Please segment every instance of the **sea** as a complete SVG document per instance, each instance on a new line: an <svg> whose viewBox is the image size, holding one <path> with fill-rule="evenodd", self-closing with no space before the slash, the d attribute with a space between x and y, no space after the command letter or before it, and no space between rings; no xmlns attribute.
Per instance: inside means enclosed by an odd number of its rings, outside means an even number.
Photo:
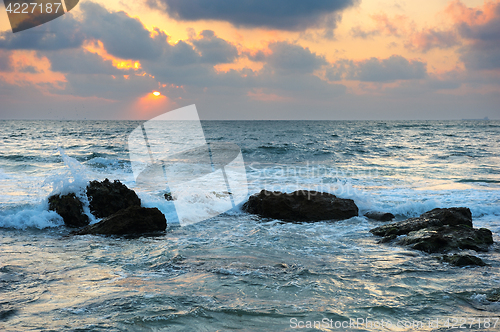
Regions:
<svg viewBox="0 0 500 332"><path fill-rule="evenodd" d="M286 192L302 189L316 190L355 200L361 215L346 220L309 223L280 221L249 214L241 210L241 203L219 215L188 225L176 223L175 208L157 191L137 188L129 154L128 136L145 121L46 121L4 120L0 125L0 331L449 331L453 330L484 331L500 330L500 303L487 301L487 295L500 289L500 121L201 121L206 142L230 142L240 147L244 162L249 196L264 189ZM414 217L432 209L464 206L472 211L474 226L490 228L496 242L488 253L474 253L490 265L482 267L455 267L440 261L438 256L388 244L379 244L369 230L383 223L362 216L369 210L392 212L398 220ZM80 196L89 180L119 180L137 192L145 207L157 207L166 215L168 226L165 233L152 236L118 237L89 235L74 236L54 211L48 211L48 197L53 194L75 192ZM209 208L211 203L209 194L203 202ZM100 221L91 216L92 223Z"/></svg>

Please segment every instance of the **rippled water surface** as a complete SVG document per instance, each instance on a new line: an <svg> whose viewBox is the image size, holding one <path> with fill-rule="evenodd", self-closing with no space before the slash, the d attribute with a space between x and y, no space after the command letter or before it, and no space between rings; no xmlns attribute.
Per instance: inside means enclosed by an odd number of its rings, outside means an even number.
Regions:
<svg viewBox="0 0 500 332"><path fill-rule="evenodd" d="M322 321L343 322L352 319L392 322L393 326L337 328L323 324L318 330L386 331L449 330L444 326L445 318L482 319L500 317L500 304L486 301L487 294L500 287L500 250L496 243L488 253L476 254L491 266L471 268L457 268L439 262L435 256L388 245L379 245L368 230L381 224L362 217L336 222L302 223L283 223L246 214L237 208L209 220L184 227L171 223L164 235L154 237L122 238L70 235L57 214L47 211L47 196L53 192L77 190L90 179L119 179L133 188L135 184L128 156L127 136L141 122L93 121L0 121L0 325L1 331L229 331L290 331L292 322ZM374 209L392 212L399 219L416 216L435 207L467 206L472 210L475 227L487 227L493 231L495 242L500 240L500 121L339 122L299 121L203 122L206 140L234 142L241 147L246 164L250 194L265 188L290 191L300 188L318 189L354 199L361 212ZM172 207L152 193L139 192L144 205L158 207L170 218ZM399 322L426 322L419 328L395 326ZM441 319L439 329L428 326L428 320ZM466 330L486 331L475 324Z"/></svg>

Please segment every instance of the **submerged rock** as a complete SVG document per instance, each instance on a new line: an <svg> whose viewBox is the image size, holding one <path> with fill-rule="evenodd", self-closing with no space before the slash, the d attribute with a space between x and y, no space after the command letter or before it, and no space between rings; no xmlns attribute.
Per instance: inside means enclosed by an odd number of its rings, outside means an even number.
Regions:
<svg viewBox="0 0 500 332"><path fill-rule="evenodd" d="M83 206L82 202L78 199L74 193L71 193L66 195L53 195L48 198L49 206L49 210L53 210L61 216L66 226L71 227L81 227L85 226L89 224L89 219L87 215L83 211Z"/></svg>
<svg viewBox="0 0 500 332"><path fill-rule="evenodd" d="M151 233L165 231L167 224L165 217L161 211L156 208L146 208L138 206L132 206L119 211L97 223L86 227L83 229L74 233L77 235L93 234L114 235L125 235Z"/></svg>
<svg viewBox="0 0 500 332"><path fill-rule="evenodd" d="M414 249L430 253L444 252L463 249L471 249L477 251L487 251L493 242L492 234L490 230L484 228L478 229L472 228L472 217L469 208L450 208L448 209L435 209L427 212L416 218L410 218L406 220L385 225L369 230L373 234L384 238L378 243L389 242L395 239L397 244L410 247ZM398 235L408 235L405 237L397 239Z"/></svg>
<svg viewBox="0 0 500 332"><path fill-rule="evenodd" d="M366 213L365 212L364 216L370 219L381 221L390 221L394 219L396 217L391 213L382 212L376 211L370 211Z"/></svg>
<svg viewBox="0 0 500 332"><path fill-rule="evenodd" d="M98 218L105 218L123 209L125 209L131 206L141 206L141 201L135 192L127 187L118 180L111 182L106 178L103 182L95 181L91 181L87 187L87 191L86 191L89 203L89 207L92 214Z"/></svg>
<svg viewBox="0 0 500 332"><path fill-rule="evenodd" d="M263 190L260 193L250 196L248 201L243 206L243 210L263 217L277 219L287 221L310 221L333 220L341 220L350 218L358 215L358 209L353 200L339 198L332 194L313 191L308 191L302 190L291 193L274 192Z"/></svg>
<svg viewBox="0 0 500 332"><path fill-rule="evenodd" d="M446 255L442 257L442 260L449 263L449 264L462 267L463 266L485 266L486 264L483 260L478 257L466 254L454 254L451 256Z"/></svg>

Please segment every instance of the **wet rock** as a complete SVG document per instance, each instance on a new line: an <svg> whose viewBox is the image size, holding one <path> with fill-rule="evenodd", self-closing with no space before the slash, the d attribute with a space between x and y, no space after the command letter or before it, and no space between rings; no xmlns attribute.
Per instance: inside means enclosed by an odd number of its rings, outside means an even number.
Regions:
<svg viewBox="0 0 500 332"><path fill-rule="evenodd" d="M390 221L394 219L395 217L393 214L384 212L374 211L370 211L366 213L365 212L364 216L370 219L376 220L379 221Z"/></svg>
<svg viewBox="0 0 500 332"><path fill-rule="evenodd" d="M91 181L87 187L87 195L89 203L89 207L92 214L98 218L104 218L110 216L118 211L135 205L140 206L141 202L139 198L134 191L128 188L118 180L111 182L107 179L101 182L97 181Z"/></svg>
<svg viewBox="0 0 500 332"><path fill-rule="evenodd" d="M492 234L490 230L484 228L478 229L471 228L463 225L453 226L431 227L412 232L395 243L405 246L409 246L413 249L424 251L428 253L446 252L451 250L468 249L479 251L488 251L489 245L493 244Z"/></svg>
<svg viewBox="0 0 500 332"><path fill-rule="evenodd" d="M116 213L106 218L95 224L88 226L81 230L73 233L77 235L93 234L114 235L123 235L140 234L153 233L165 231L167 224L165 217L161 211L156 208L146 208L138 206L131 206Z"/></svg>
<svg viewBox="0 0 500 332"><path fill-rule="evenodd" d="M385 237L391 235L403 235L415 231L429 227L436 226L443 226L442 222L437 219L419 218L410 218L405 220L384 225L375 228L370 231L372 234Z"/></svg>
<svg viewBox="0 0 500 332"><path fill-rule="evenodd" d="M427 212L423 213L420 217L422 218L437 219L441 221L443 225L448 225L452 226L457 225L465 225L473 228L472 220L472 216L471 212L469 208L461 207L453 207L451 208L437 208Z"/></svg>
<svg viewBox="0 0 500 332"><path fill-rule="evenodd" d="M427 212L416 218L410 218L406 220L385 225L369 230L373 234L384 238L379 243L389 242L401 235L407 235L394 242L399 245L408 246L411 248L429 253L446 252L454 250L467 249L478 251L488 251L490 245L493 244L493 240L491 231L487 229L478 229L472 228L472 217L469 208L450 208L448 209L435 209Z"/></svg>
<svg viewBox="0 0 500 332"><path fill-rule="evenodd" d="M461 225L472 227L472 217L469 209L461 207L462 208L453 208L443 209L439 208L423 213L419 218L411 218L401 221L380 226L369 231L373 234L379 236L385 236L394 234L399 235L407 234L413 231L417 231L424 228L436 226L441 226L448 225L452 226Z"/></svg>
<svg viewBox="0 0 500 332"><path fill-rule="evenodd" d="M442 260L452 265L461 267L464 266L485 266L486 264L483 260L478 257L466 254L454 254L450 256L446 255L442 257Z"/></svg>
<svg viewBox="0 0 500 332"><path fill-rule="evenodd" d="M310 221L333 220L341 220L350 218L358 215L358 209L353 200L339 198L332 194L313 191L307 191L303 190L290 193L274 192L263 190L260 193L250 196L248 201L243 206L243 210L263 217L277 219L287 221Z"/></svg>
<svg viewBox="0 0 500 332"><path fill-rule="evenodd" d="M74 193L71 193L66 195L53 195L48 198L49 206L49 210L53 210L61 216L66 226L71 227L80 227L85 226L89 224L89 219L87 215L83 211L83 206L82 202L78 199Z"/></svg>
<svg viewBox="0 0 500 332"><path fill-rule="evenodd" d="M491 302L500 302L500 290L497 290L492 293L488 295L486 299Z"/></svg>

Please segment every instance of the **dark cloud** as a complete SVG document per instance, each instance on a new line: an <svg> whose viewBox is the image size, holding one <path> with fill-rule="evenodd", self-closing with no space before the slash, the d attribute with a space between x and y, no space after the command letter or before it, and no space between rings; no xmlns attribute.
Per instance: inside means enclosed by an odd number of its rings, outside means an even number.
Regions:
<svg viewBox="0 0 500 332"><path fill-rule="evenodd" d="M459 32L463 38L467 39L471 43L468 45L463 47L459 50L461 54L461 59L467 68L479 70L486 69L496 69L500 68L500 4L498 4L496 8L497 16L484 24L476 25L470 25L466 23L459 24Z"/></svg>
<svg viewBox="0 0 500 332"><path fill-rule="evenodd" d="M426 77L427 75L426 63L416 60L409 61L403 57L398 55L394 55L389 58L380 60L376 58L372 58L358 63L350 70L348 79L373 82L386 82L398 80L402 80L421 79Z"/></svg>
<svg viewBox="0 0 500 332"><path fill-rule="evenodd" d="M19 49L42 50L54 50L80 47L86 38L81 23L77 21L71 13L68 13L63 16L54 20L26 31L15 34L10 31L5 31L0 33L0 48L5 49Z"/></svg>
<svg viewBox="0 0 500 332"><path fill-rule="evenodd" d="M311 73L322 66L327 64L327 63L324 57L311 52L308 48L303 48L302 46L285 42L278 42L268 45L272 52L272 55L267 56L266 60L269 66L277 71L277 72L291 74L300 73L304 74L307 73Z"/></svg>
<svg viewBox="0 0 500 332"><path fill-rule="evenodd" d="M192 40L192 44L195 46L196 50L201 53L201 61L209 64L230 63L234 61L238 55L238 51L236 47L232 44L218 37L216 37L214 32L210 30L205 30L200 33L200 38Z"/></svg>
<svg viewBox="0 0 500 332"><path fill-rule="evenodd" d="M389 82L399 80L405 80L422 79L427 77L426 63L416 60L410 61L403 57L398 55L394 55L386 59L371 58L360 62L355 62L351 60L339 60L327 69L326 76L331 81L337 81L342 79L353 80L357 80L367 82Z"/></svg>
<svg viewBox="0 0 500 332"><path fill-rule="evenodd" d="M358 3L358 0L313 0L309 1L297 0L240 0L236 1L226 0L148 0L147 3L152 7L159 8L167 11L171 17L180 20L192 21L201 20L214 20L230 22L236 26L259 27L274 29L297 31L312 27L317 27L324 22L324 18L330 14L339 12Z"/></svg>
<svg viewBox="0 0 500 332"><path fill-rule="evenodd" d="M98 55L87 51L83 49L73 49L69 50L48 52L42 53L51 61L51 70L54 71L66 73L91 75L96 74L106 74L110 75L117 74L127 74L126 71L115 68L110 60L105 60ZM40 57L43 54L39 54Z"/></svg>
<svg viewBox="0 0 500 332"><path fill-rule="evenodd" d="M124 12L109 12L103 7L95 3L89 2L83 2L80 6L84 14L84 19L82 23L85 27L85 31L89 37L101 40L110 54L120 58L141 60L144 59L155 59L161 56L164 47L166 43L166 35L160 32L151 38L151 33L144 26L140 20L129 16Z"/></svg>

